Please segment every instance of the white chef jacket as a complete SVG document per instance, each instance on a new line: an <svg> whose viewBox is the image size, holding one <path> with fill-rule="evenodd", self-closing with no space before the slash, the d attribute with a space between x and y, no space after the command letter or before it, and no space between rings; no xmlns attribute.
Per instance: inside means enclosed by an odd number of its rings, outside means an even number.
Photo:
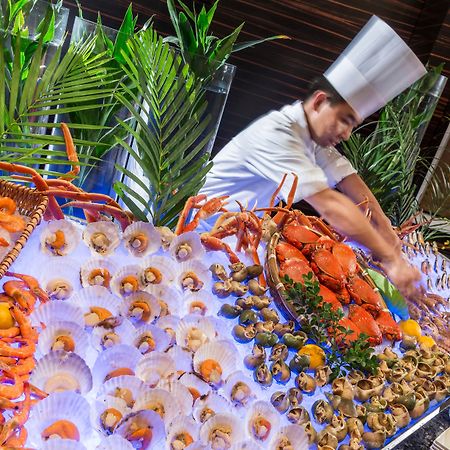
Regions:
<svg viewBox="0 0 450 450"><path fill-rule="evenodd" d="M333 147L321 147L312 140L308 127L302 103L298 101L293 104L285 106L280 111L272 111L256 120L229 142L213 159L214 165L207 175L205 184L199 193L207 195L208 199L224 195L230 195L226 209L232 211L239 210L236 199L251 209L257 200L258 207L265 207L269 205L270 199L285 173L289 174L279 195L286 202L293 180L292 172L298 175L298 185L294 198L294 203L330 187L333 187L345 177L356 172L348 160Z"/></svg>

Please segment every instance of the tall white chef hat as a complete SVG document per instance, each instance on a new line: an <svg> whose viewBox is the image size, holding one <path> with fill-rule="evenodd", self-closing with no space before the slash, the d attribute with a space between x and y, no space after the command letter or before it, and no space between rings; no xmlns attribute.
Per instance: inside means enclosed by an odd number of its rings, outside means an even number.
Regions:
<svg viewBox="0 0 450 450"><path fill-rule="evenodd" d="M401 38L386 23L376 16L372 17L338 58L324 74L326 78L362 119L367 117L379 109L426 73L425 67Z"/></svg>

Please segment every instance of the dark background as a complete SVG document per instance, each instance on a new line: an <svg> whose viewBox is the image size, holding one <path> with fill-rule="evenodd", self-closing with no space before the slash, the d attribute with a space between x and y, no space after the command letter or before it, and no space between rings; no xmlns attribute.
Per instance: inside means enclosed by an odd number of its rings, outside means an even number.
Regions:
<svg viewBox="0 0 450 450"><path fill-rule="evenodd" d="M244 21L245 25L238 41L253 40L277 34L288 34L292 39L272 41L233 55L228 62L236 65L237 69L216 141L215 151L220 149L235 135L258 116L303 97L309 82L327 69L371 16L375 14L387 22L410 46L424 63L436 65L442 62L446 63L443 74L449 77L450 69L450 16L448 0L236 0L220 0L211 31L220 38L226 36ZM101 12L103 24L117 29L129 4L129 0L81 0L84 17L96 21L97 10ZM425 154L433 155L443 136L448 123L450 87L448 82L422 144ZM133 5L134 14L139 14L138 24L142 25L149 17L154 16L154 26L162 35L175 34L170 21L165 0L134 0ZM71 21L77 12L75 0L65 0L63 4L73 10ZM213 4L213 0L195 1L199 10L203 2L208 8ZM185 0L185 4L191 5L191 0Z"/></svg>

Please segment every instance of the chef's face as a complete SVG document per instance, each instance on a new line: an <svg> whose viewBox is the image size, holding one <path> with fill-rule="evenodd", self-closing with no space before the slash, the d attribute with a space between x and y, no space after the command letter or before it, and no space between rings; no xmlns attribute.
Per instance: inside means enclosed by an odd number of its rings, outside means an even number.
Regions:
<svg viewBox="0 0 450 450"><path fill-rule="evenodd" d="M349 138L354 127L359 124L361 120L352 108L346 102L331 104L325 92L319 92L312 100L311 110L308 116L308 123L313 140L321 146L333 146L344 140Z"/></svg>

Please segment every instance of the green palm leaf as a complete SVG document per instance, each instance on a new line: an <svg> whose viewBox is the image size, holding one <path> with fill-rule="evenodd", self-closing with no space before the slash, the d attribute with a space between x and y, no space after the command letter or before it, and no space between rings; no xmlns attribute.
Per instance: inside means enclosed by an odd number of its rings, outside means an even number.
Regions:
<svg viewBox="0 0 450 450"><path fill-rule="evenodd" d="M115 183L114 188L118 195L133 213L141 219L150 217L156 225L173 225L187 198L196 194L204 182L205 176L211 165L207 163L209 155L202 154L210 135L203 136L210 119L205 113L206 105L200 83L194 80L179 56L175 57L168 45L152 28L148 28L128 42L130 56L123 54L126 61L124 69L132 86L122 85L123 91L116 94L117 99L131 112L133 120L129 123L119 121L120 125L134 140L134 146L119 137L118 142L127 150L132 158L139 163L146 181L119 165L115 165L123 174L127 183Z"/></svg>

